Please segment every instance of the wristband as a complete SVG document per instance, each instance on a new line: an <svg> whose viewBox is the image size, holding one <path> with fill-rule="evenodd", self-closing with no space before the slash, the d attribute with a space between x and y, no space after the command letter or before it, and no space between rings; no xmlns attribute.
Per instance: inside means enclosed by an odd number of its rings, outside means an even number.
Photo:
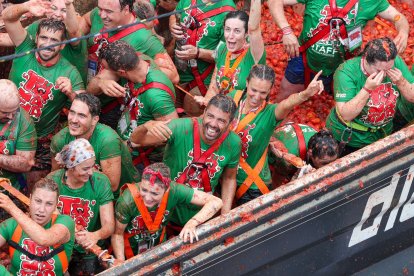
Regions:
<svg viewBox="0 0 414 276"><path fill-rule="evenodd" d="M201 222L194 217L191 218L196 221L200 226Z"/></svg>
<svg viewBox="0 0 414 276"><path fill-rule="evenodd" d="M293 33L293 31L291 27L289 26L285 26L287 27L282 28L282 31L283 35L287 35Z"/></svg>
<svg viewBox="0 0 414 276"><path fill-rule="evenodd" d="M131 145L133 144L131 142L129 138L126 142L127 145L130 150L133 150L135 148Z"/></svg>
<svg viewBox="0 0 414 276"><path fill-rule="evenodd" d="M201 48L197 47L196 59L199 59L200 49Z"/></svg>
<svg viewBox="0 0 414 276"><path fill-rule="evenodd" d="M373 93L374 90L368 89L364 86L363 89L370 94Z"/></svg>

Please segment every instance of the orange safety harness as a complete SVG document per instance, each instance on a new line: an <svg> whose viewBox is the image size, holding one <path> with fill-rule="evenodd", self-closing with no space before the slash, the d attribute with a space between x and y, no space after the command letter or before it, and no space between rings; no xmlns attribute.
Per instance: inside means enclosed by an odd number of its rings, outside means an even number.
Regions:
<svg viewBox="0 0 414 276"><path fill-rule="evenodd" d="M232 88L231 81L234 77L236 70L248 51L248 48L243 48L245 49L241 49L241 53L236 59L232 66L230 68L230 61L231 55L237 53L235 52L227 52L225 62L222 79L220 83L220 88L219 86L220 93L224 93L225 94L229 93L231 88Z"/></svg>
<svg viewBox="0 0 414 276"><path fill-rule="evenodd" d="M329 0L329 2L331 13L331 17L328 21L328 24L323 27L312 37L299 47L299 51L302 53L302 57L304 66L305 87L308 86L311 80L311 76L312 70L308 67L307 61L306 50L317 42L324 38L330 32L332 27L339 28L339 33L342 40L347 39L348 35L345 25L346 25L344 18L351 9L359 0L351 0L345 5L343 9L338 9L337 5L335 0ZM351 54L346 50L346 59L351 58Z"/></svg>
<svg viewBox="0 0 414 276"><path fill-rule="evenodd" d="M35 255L32 253L28 252L22 248L19 244L23 232L22 227L18 224L9 242L9 254L12 260L16 249L27 256L32 259L38 257L42 259L43 259L47 256L41 256ZM62 266L62 271L65 272L67 271L69 261L63 246L63 244L57 244L53 246L54 250L47 257L47 259L53 258L53 256L57 254ZM57 218L57 214L53 214L52 217L52 225L54 224ZM30 253L28 254L25 253Z"/></svg>
<svg viewBox="0 0 414 276"><path fill-rule="evenodd" d="M145 225L147 229L150 233L154 233L159 231L166 209L168 201L169 193L169 188L164 194L162 200L156 211L156 215L153 220L151 216L141 197L135 184L127 184L127 186L130 191L135 203L137 208L141 215ZM136 235L136 233L124 233L123 238L124 236L124 245L125 257L128 259L134 256L129 240L129 238ZM163 240L165 235L166 227L163 227L160 239L161 243Z"/></svg>
<svg viewBox="0 0 414 276"><path fill-rule="evenodd" d="M269 190L267 186L261 178L260 173L264 166L266 160L268 148L266 148L256 165L252 168L243 157L240 157L239 162L240 167L246 172L247 177L239 187L236 192L236 199L241 198L250 188L253 183L255 183L261 192L265 194L269 192ZM267 103L265 100L257 110L248 112L242 120L238 120L238 122L234 129L237 134L244 129L247 125L253 121L256 117L265 107ZM243 109L243 105L239 109L239 119ZM242 93L236 93L237 98L240 99L241 95L238 95Z"/></svg>
<svg viewBox="0 0 414 276"><path fill-rule="evenodd" d="M196 22L198 26L194 30L187 29L189 36L187 43L193 46L196 46L197 40L199 34L198 33L199 29L204 29L206 23L205 20L222 13L231 11L236 10L232 7L227 5L202 13L197 13L198 9L192 9L190 15ZM200 74L199 69L198 71L197 61L193 62L190 61L191 69L192 73L195 79L188 84L188 90L190 90L197 86L199 89L203 97L207 93L207 88L204 83L203 80L207 78L209 74L213 71L215 65L211 64L206 68L204 72ZM191 3L192 6L196 5L197 0L192 0Z"/></svg>

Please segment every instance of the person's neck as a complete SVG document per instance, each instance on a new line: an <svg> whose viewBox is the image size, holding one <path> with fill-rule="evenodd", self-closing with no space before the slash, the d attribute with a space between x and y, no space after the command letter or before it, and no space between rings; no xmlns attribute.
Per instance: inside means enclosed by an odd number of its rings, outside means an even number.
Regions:
<svg viewBox="0 0 414 276"><path fill-rule="evenodd" d="M123 25L133 23L136 19L136 18L133 13L128 13L127 17L126 15L125 17L123 21L123 22L120 23Z"/></svg>
<svg viewBox="0 0 414 276"><path fill-rule="evenodd" d="M73 189L77 189L82 187L85 183L77 180L73 177L71 175L68 171L65 172L66 180L66 185L71 188Z"/></svg>
<svg viewBox="0 0 414 276"><path fill-rule="evenodd" d="M54 66L58 62L60 58L60 54L53 58L53 59L46 61L42 60L38 53L36 53L36 58L39 64L45 67L49 67Z"/></svg>
<svg viewBox="0 0 414 276"><path fill-rule="evenodd" d="M242 48L235 51L231 53L231 59L235 59L236 58L240 55L243 54L241 53L245 50L245 46L244 44Z"/></svg>
<svg viewBox="0 0 414 276"><path fill-rule="evenodd" d="M141 59L140 64L137 68L133 69L130 75L131 77L128 79L134 83L144 83L146 80L150 67L150 65L146 62L142 60Z"/></svg>
<svg viewBox="0 0 414 276"><path fill-rule="evenodd" d="M91 128L89 131L82 135L76 136L75 137L76 139L83 138L87 140L89 140L93 134L94 130L95 130L96 126L92 127Z"/></svg>

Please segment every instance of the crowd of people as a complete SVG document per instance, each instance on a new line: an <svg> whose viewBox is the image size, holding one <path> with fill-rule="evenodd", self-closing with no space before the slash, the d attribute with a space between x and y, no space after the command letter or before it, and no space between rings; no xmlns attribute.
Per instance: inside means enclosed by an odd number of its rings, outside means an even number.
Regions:
<svg viewBox="0 0 414 276"><path fill-rule="evenodd" d="M8 244L11 262L8 270L13 274L93 275L105 269L101 261L91 248L109 249L117 260L123 261L139 254L175 236L191 243L199 239L195 228L220 212L224 216L232 209L267 193L287 180L299 177L306 171L317 169L407 126L414 118L414 77L408 66L398 55L406 49L409 27L406 18L385 0L376 1L338 0L269 0L270 11L283 33L283 44L290 57L276 103L268 101L276 76L272 68L266 65L266 52L260 27L261 15L261 0L250 0L249 12L238 10L232 0L215 1L201 0L159 1L135 0L97 0L97 7L82 16L77 14L72 0L30 0L7 8L1 13L7 32L0 34L0 46L14 46L19 57L14 59L9 78L0 80L0 173L17 189L30 196L29 213L25 213L5 193L0 193L0 208L11 216L0 225L0 245ZM333 94L336 102L327 119L326 128L318 131L311 127L284 120L292 109L325 90ZM399 33L395 38L375 38L362 49L362 28L377 15L392 22ZM283 14L283 6L305 4L303 30L298 39ZM271 141L276 141L303 163L299 166L280 151L268 146ZM25 29L19 20L26 12L40 18ZM174 10L178 12L154 22L146 18ZM116 27L130 24L122 30ZM97 34L83 39L86 34Z"/></svg>

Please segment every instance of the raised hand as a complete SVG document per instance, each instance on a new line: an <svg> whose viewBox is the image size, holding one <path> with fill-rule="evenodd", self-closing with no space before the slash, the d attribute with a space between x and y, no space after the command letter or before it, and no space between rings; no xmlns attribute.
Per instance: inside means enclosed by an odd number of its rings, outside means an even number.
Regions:
<svg viewBox="0 0 414 276"><path fill-rule="evenodd" d="M99 86L103 93L111 97L124 97L126 94L126 88L118 84L116 81L112 80L104 79L100 79L99 84Z"/></svg>
<svg viewBox="0 0 414 276"><path fill-rule="evenodd" d="M322 73L322 70L315 75L313 79L308 86L304 91L300 92L302 96L306 99L307 99L316 94L316 93L320 94L324 89L324 86L322 80L318 80L318 79Z"/></svg>
<svg viewBox="0 0 414 276"><path fill-rule="evenodd" d="M382 82L385 76L385 72L383 71L378 71L380 72L375 72L370 75L367 79L365 83L365 87L370 90L373 90L377 88Z"/></svg>
<svg viewBox="0 0 414 276"><path fill-rule="evenodd" d="M391 80L394 84L397 84L402 80L403 76L401 71L397 68L393 68L386 71L386 74Z"/></svg>
<svg viewBox="0 0 414 276"><path fill-rule="evenodd" d="M51 2L47 0L31 0L27 2L26 3L27 7L30 13L35 16L37 17L41 17L45 15L49 10L51 6Z"/></svg>

